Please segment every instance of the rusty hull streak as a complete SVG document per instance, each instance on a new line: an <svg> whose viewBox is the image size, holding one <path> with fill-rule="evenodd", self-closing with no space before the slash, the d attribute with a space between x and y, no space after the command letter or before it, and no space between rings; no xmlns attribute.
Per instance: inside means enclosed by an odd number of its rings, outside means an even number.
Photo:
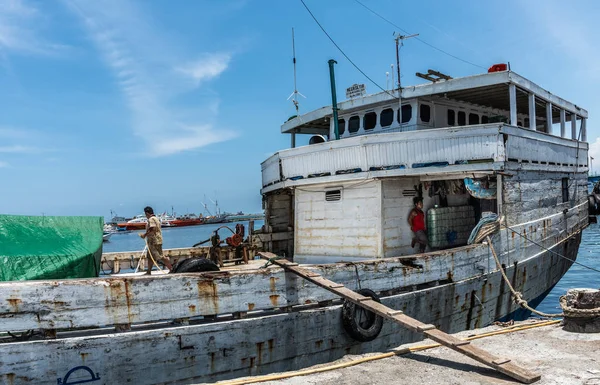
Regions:
<svg viewBox="0 0 600 385"><path fill-rule="evenodd" d="M278 303L279 295L270 295L269 297L271 302L275 308L279 306Z"/></svg>
<svg viewBox="0 0 600 385"><path fill-rule="evenodd" d="M255 304L253 303L248 303L248 311L252 311L255 308Z"/></svg>
<svg viewBox="0 0 600 385"><path fill-rule="evenodd" d="M198 296L200 301L205 303L212 302L214 314L219 314L219 299L217 291L217 286L213 278L208 280L199 280L197 283L198 292Z"/></svg>
<svg viewBox="0 0 600 385"><path fill-rule="evenodd" d="M8 298L7 301L12 308L13 308L15 313L18 313L19 311L19 304L22 303L22 300L17 298Z"/></svg>
<svg viewBox="0 0 600 385"><path fill-rule="evenodd" d="M270 288L271 292L276 292L276 282L277 278L274 277L270 277Z"/></svg>

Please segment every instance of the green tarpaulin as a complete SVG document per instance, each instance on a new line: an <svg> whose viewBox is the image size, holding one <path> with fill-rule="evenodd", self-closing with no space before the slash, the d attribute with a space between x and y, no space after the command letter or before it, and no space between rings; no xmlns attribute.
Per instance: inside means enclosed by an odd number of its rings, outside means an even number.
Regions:
<svg viewBox="0 0 600 385"><path fill-rule="evenodd" d="M94 277L98 276L102 251L103 217L72 217L0 215L0 281L51 279L80 278Z"/></svg>

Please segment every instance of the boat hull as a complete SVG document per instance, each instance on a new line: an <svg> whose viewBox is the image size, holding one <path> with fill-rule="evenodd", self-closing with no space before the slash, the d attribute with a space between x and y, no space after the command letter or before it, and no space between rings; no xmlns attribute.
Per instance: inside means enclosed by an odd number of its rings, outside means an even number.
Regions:
<svg viewBox="0 0 600 385"><path fill-rule="evenodd" d="M193 325L174 327L166 322L144 330L123 333L63 338L49 340L0 344L0 379L4 382L26 378L33 383L67 383L65 376L74 368L85 365L105 383L123 383L130 382L139 384L209 382L251 375L293 370L338 359L345 355L385 351L403 344L419 340L423 336L386 321L380 334L374 341L362 343L355 341L344 332L341 321L341 304L327 306L287 312L263 312L253 318L224 320L220 322L199 321ZM382 303L426 323L432 323L448 333L485 326L508 315L515 315L519 307L512 301L510 292L499 271L496 270L456 282L440 282L439 286L404 288L409 291L381 298ZM578 232L553 247L553 251L567 257L562 258L546 251L506 268L507 275L526 300L540 300L560 279L574 262L582 234ZM295 278L286 276L291 289L298 284ZM356 289L357 281L344 282L348 287ZM40 357L32 361L29 357Z"/></svg>

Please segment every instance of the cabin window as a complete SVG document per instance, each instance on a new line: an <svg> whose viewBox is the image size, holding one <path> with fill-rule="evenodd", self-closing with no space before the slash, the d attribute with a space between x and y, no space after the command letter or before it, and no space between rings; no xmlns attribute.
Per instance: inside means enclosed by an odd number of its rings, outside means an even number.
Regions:
<svg viewBox="0 0 600 385"><path fill-rule="evenodd" d="M394 110L390 108L383 110L380 115L380 124L382 127L386 127L390 126L393 122L394 112Z"/></svg>
<svg viewBox="0 0 600 385"><path fill-rule="evenodd" d="M486 124L490 121L489 120L488 116L485 116L485 115L481 117L481 122L482 124Z"/></svg>
<svg viewBox="0 0 600 385"><path fill-rule="evenodd" d="M369 112L364 115L363 121L363 125L365 130L372 130L375 128L377 120L377 114L374 112Z"/></svg>
<svg viewBox="0 0 600 385"><path fill-rule="evenodd" d="M357 133L360 127L360 120L359 116L351 116L348 122L348 127L349 133Z"/></svg>
<svg viewBox="0 0 600 385"><path fill-rule="evenodd" d="M340 201L341 199L341 190L332 190L330 191L326 191L325 194L325 200L329 202L334 201Z"/></svg>
<svg viewBox="0 0 600 385"><path fill-rule="evenodd" d="M431 109L429 105L424 104L420 104L420 120L423 122L429 122L431 118Z"/></svg>
<svg viewBox="0 0 600 385"><path fill-rule="evenodd" d="M339 135L340 135L344 134L345 130L345 120L343 119L339 119L338 122L338 129Z"/></svg>
<svg viewBox="0 0 600 385"><path fill-rule="evenodd" d="M569 188L568 181L569 183L569 178L562 178L562 202L564 203L569 201Z"/></svg>
<svg viewBox="0 0 600 385"><path fill-rule="evenodd" d="M453 126L456 124L455 117L455 111L450 109L448 109L447 112L447 122L449 126Z"/></svg>
<svg viewBox="0 0 600 385"><path fill-rule="evenodd" d="M412 105L408 104L404 105L402 105L401 109L402 121L400 122L400 114L398 114L398 119L396 120L400 123L407 123L412 119Z"/></svg>
<svg viewBox="0 0 600 385"><path fill-rule="evenodd" d="M522 127L523 127L523 125L522 121L517 121L517 126Z"/></svg>
<svg viewBox="0 0 600 385"><path fill-rule="evenodd" d="M464 111L460 111L459 110L457 119L458 121L458 125L461 126L462 126L466 125L466 114Z"/></svg>
<svg viewBox="0 0 600 385"><path fill-rule="evenodd" d="M529 118L525 118L524 122L524 126L522 127L529 128L530 124L530 122Z"/></svg>
<svg viewBox="0 0 600 385"><path fill-rule="evenodd" d="M469 125L474 125L479 124L479 115L478 115L474 113L470 113L469 116Z"/></svg>

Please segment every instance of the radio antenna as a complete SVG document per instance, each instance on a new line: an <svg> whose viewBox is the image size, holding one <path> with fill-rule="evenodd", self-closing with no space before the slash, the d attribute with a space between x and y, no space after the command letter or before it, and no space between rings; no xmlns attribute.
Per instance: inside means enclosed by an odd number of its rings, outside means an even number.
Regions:
<svg viewBox="0 0 600 385"><path fill-rule="evenodd" d="M292 28L292 39L293 57L293 61L294 83L294 90L287 99L288 100L289 100L293 97L292 101L294 105L296 110L296 114L299 115L299 108L298 95L302 96L303 98L307 98L297 90L297 85L296 64L295 43L294 32L294 28Z"/></svg>

